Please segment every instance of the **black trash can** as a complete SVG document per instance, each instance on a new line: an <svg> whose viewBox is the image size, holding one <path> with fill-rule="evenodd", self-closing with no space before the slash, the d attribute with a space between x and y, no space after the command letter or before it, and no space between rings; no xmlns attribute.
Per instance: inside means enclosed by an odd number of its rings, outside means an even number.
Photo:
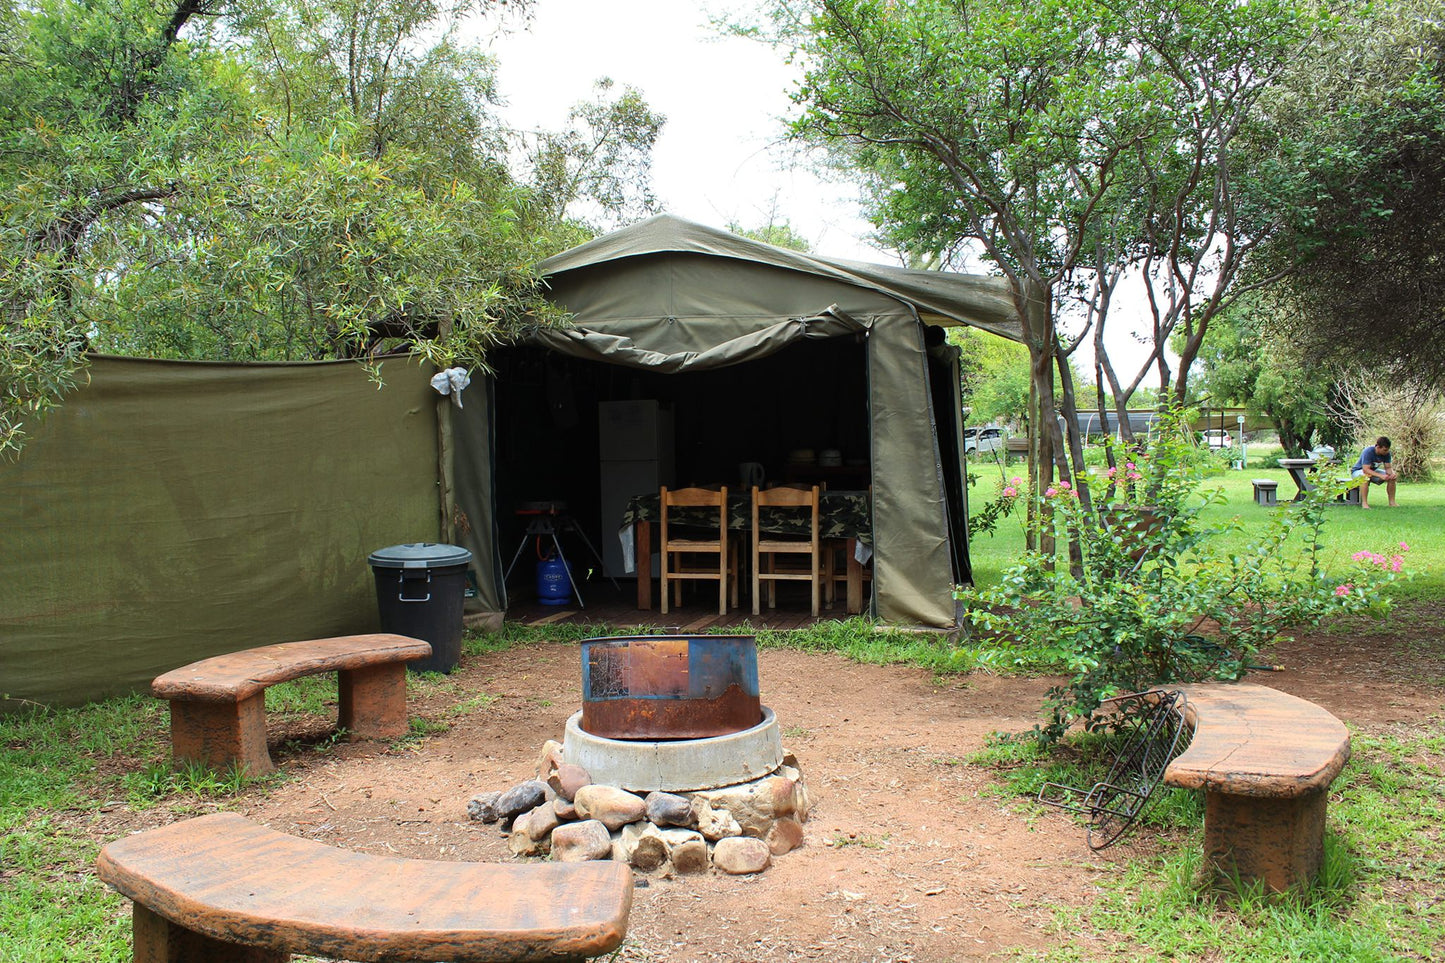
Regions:
<svg viewBox="0 0 1445 963"><path fill-rule="evenodd" d="M457 546L433 543L410 543L375 550L367 559L374 572L381 629L385 632L423 640L432 645L432 656L409 663L412 670L450 672L459 661L463 631L463 611L467 566L472 557L469 550Z"/></svg>

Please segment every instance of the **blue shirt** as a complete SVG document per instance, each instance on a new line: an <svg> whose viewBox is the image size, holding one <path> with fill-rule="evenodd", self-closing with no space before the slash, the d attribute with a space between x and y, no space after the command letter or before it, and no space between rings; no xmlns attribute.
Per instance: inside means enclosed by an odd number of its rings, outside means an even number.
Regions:
<svg viewBox="0 0 1445 963"><path fill-rule="evenodd" d="M1368 468L1379 471L1379 465L1387 465L1391 463L1391 452L1380 453L1376 450L1375 445L1364 447L1352 470L1361 470Z"/></svg>

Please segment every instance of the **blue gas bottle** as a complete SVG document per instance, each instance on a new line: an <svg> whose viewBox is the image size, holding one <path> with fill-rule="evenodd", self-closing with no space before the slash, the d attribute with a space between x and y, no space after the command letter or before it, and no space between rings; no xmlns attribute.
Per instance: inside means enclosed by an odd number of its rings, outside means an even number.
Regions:
<svg viewBox="0 0 1445 963"><path fill-rule="evenodd" d="M546 605L562 605L570 602L571 588L567 565L563 559L553 554L537 562L536 573L536 593L539 603Z"/></svg>

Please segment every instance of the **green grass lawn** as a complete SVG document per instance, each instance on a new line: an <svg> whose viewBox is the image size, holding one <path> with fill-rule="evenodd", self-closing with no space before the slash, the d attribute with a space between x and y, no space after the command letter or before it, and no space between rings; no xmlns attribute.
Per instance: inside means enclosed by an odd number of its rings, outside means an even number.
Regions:
<svg viewBox="0 0 1445 963"><path fill-rule="evenodd" d="M1345 567L1353 553L1364 550L1393 555L1402 541L1410 547L1406 557L1410 578L1396 587L1396 598L1445 597L1445 471L1429 482L1401 482L1397 494L1398 508L1388 509L1381 486L1372 492L1370 511L1342 504L1331 507L1323 534L1327 567ZM1252 447L1251 466L1244 471L1222 470L1208 479L1204 487L1222 490L1226 500L1208 508L1202 517L1209 524L1222 524L1236 517L1243 530L1220 536L1223 548L1240 548L1261 531L1271 512L1288 510L1284 500L1292 497L1297 488L1284 469L1258 467L1279 451L1256 453ZM1001 522L996 532L972 539L969 550L977 586L996 585L1003 571L1019 557L1024 545L1022 518L1018 514ZM975 509L993 496L1000 475L994 466L972 466L981 479L969 492ZM1253 503L1251 479L1269 478L1277 481L1281 506L1267 509ZM1328 480L1348 472L1325 472ZM1009 466L1010 475L1022 471L1022 466Z"/></svg>

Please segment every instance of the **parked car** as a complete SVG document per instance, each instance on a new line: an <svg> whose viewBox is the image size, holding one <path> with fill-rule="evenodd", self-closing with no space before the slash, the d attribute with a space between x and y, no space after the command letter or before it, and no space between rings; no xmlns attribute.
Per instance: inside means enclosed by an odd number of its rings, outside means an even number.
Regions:
<svg viewBox="0 0 1445 963"><path fill-rule="evenodd" d="M1006 440L1006 432L1002 427L998 426L969 427L964 430L964 454L992 452L1003 450Z"/></svg>
<svg viewBox="0 0 1445 963"><path fill-rule="evenodd" d="M1222 449L1229 449L1233 447L1233 440L1231 434L1225 429L1209 429L1203 432L1203 439L1208 448L1215 450Z"/></svg>

